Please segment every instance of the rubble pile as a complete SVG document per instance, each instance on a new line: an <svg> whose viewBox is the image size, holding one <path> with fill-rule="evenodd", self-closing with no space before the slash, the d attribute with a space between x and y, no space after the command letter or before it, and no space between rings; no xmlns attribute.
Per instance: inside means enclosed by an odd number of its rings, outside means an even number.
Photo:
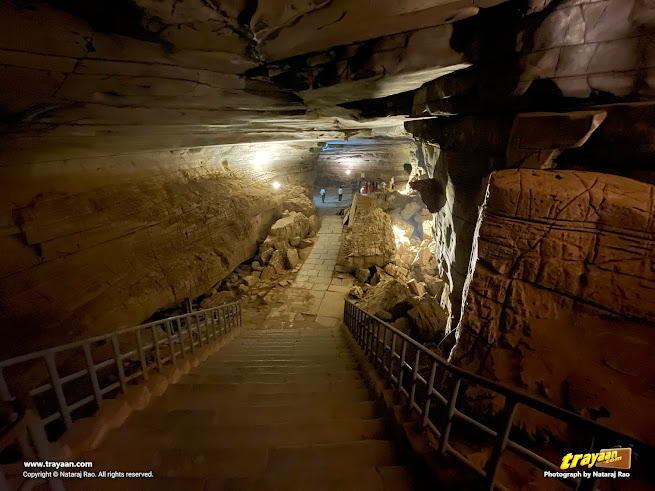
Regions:
<svg viewBox="0 0 655 491"><path fill-rule="evenodd" d="M438 266L435 256L435 243L432 231L433 217L417 195L406 195L396 192L383 192L364 197L367 210L366 218L383 213L391 223L394 239L394 252L383 265L376 261L350 270L356 279L349 293L358 306L422 342L429 343L439 342L450 329L450 313L447 308L448 286L438 275ZM374 251L385 247L379 243L381 234L368 234L365 247ZM357 220L361 204L359 197L353 204ZM349 220L353 220L351 208ZM384 219L377 222L384 223Z"/></svg>
<svg viewBox="0 0 655 491"><path fill-rule="evenodd" d="M322 221L315 213L315 207L304 195L302 197L285 203L291 210L287 209L279 220L272 225L268 235L261 244L255 260L244 263L237 267L233 274L211 291L201 302L201 308L208 308L231 302L244 297L251 301L259 300L265 304L270 303L270 292L276 286L286 287L292 283L289 277L298 271L302 263L309 254Z"/></svg>

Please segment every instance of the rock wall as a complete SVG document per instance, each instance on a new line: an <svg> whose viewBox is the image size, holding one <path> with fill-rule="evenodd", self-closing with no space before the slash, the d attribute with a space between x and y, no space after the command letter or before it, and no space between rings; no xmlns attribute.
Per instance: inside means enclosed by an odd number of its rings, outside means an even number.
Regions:
<svg viewBox="0 0 655 491"><path fill-rule="evenodd" d="M652 364L652 347L655 341L655 187L625 178L595 173L569 171L507 170L494 173L490 181L485 211L481 218L477 248L464 310L451 360L460 366L524 390L592 418L605 418L601 422L653 443L655 439L655 399L652 389L655 383L655 371ZM535 422L522 415L524 424L533 432Z"/></svg>
<svg viewBox="0 0 655 491"><path fill-rule="evenodd" d="M5 341L0 349L1 358L140 322L158 309L202 294L226 276L231 270L257 252L258 240L263 240L272 224L280 217L288 200L290 209L295 209L295 199L315 180L316 145L264 144L213 147L10 165L0 167L1 208L0 248L3 258L0 274L0 323ZM277 191L271 186L274 179L282 185Z"/></svg>

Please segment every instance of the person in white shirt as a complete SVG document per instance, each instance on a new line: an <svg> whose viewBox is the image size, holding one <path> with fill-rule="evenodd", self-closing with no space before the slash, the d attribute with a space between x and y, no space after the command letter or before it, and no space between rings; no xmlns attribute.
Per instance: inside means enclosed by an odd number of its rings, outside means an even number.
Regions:
<svg viewBox="0 0 655 491"><path fill-rule="evenodd" d="M338 200L341 201L342 201L343 191L342 187L339 187L338 190Z"/></svg>
<svg viewBox="0 0 655 491"><path fill-rule="evenodd" d="M325 202L325 196L326 192L324 188L323 187L320 191L321 198L323 203Z"/></svg>

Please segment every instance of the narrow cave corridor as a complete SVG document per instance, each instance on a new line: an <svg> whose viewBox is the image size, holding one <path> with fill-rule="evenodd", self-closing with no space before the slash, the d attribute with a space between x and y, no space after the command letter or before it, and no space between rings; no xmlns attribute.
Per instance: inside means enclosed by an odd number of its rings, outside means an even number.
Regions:
<svg viewBox="0 0 655 491"><path fill-rule="evenodd" d="M0 0L0 340L0 491L33 489L338 490L655 490L650 463L655 454L655 0L294 0L290 1L142 0L83 2L76 0Z"/></svg>

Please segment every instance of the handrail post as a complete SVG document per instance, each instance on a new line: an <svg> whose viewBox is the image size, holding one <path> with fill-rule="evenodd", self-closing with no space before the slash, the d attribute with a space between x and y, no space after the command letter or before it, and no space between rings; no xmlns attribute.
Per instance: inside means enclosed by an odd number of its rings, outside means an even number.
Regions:
<svg viewBox="0 0 655 491"><path fill-rule="evenodd" d="M432 396L432 392L434 384L436 373L437 363L434 359L432 363L427 389L427 394L423 412L422 424L422 428L426 428L429 418L429 414L431 406Z"/></svg>
<svg viewBox="0 0 655 491"><path fill-rule="evenodd" d="M169 344L169 348L171 360L171 365L176 365L177 362L176 357L176 352L174 346L174 340L172 334L172 327L170 321L165 321L165 328Z"/></svg>
<svg viewBox="0 0 655 491"><path fill-rule="evenodd" d="M512 426L517 404L512 398L506 397L505 405L501 414L502 428L498 431L495 443L490 457L486 466L486 476L489 486L490 491L493 491L495 476L497 472L502 454L506 446L507 442Z"/></svg>
<svg viewBox="0 0 655 491"><path fill-rule="evenodd" d="M401 393L402 386L404 375L404 368L407 346L407 341L403 337L401 348L401 355L398 375L398 379L397 392Z"/></svg>
<svg viewBox="0 0 655 491"><path fill-rule="evenodd" d="M143 344L141 334L141 329L136 329L135 334L137 345L138 354L140 362L143 379L148 381L147 365L143 348Z"/></svg>
<svg viewBox="0 0 655 491"><path fill-rule="evenodd" d="M101 393L97 376L97 370L95 365L93 359L89 344L85 343L83 347L89 375L91 380L94 396L98 407L101 407L103 401Z"/></svg>
<svg viewBox="0 0 655 491"><path fill-rule="evenodd" d="M191 326L191 317L192 316L188 315L185 317L187 330L189 336L190 344L190 348L191 354L195 354L195 343L193 339L193 332Z"/></svg>
<svg viewBox="0 0 655 491"><path fill-rule="evenodd" d="M66 401L66 400L58 373L53 352L50 352L44 356L52 385L67 429L72 423L70 412L70 409Z"/></svg>
<svg viewBox="0 0 655 491"><path fill-rule="evenodd" d="M182 325L181 320L179 317L176 319L176 323L178 327L178 337L180 341L182 356L183 360L187 361L187 356L185 342L184 344Z"/></svg>
<svg viewBox="0 0 655 491"><path fill-rule="evenodd" d="M215 310L212 310L210 313L211 322L213 338L214 342L218 341L217 340L216 323L215 315Z"/></svg>
<svg viewBox="0 0 655 491"><path fill-rule="evenodd" d="M456 404L461 383L462 378L457 378L454 382L453 388L451 394L444 417L439 448L439 452L442 456L447 452L449 435L452 425L453 416L455 411Z"/></svg>
<svg viewBox="0 0 655 491"><path fill-rule="evenodd" d="M157 331L158 327L157 325L151 326L151 330L153 341L155 352L156 363L158 372L162 372L162 365L160 349Z"/></svg>
<svg viewBox="0 0 655 491"><path fill-rule="evenodd" d="M203 340L202 333L200 325L200 318L199 314L195 314L194 317L196 325L197 330L198 332L199 348L203 348Z"/></svg>
<svg viewBox="0 0 655 491"><path fill-rule="evenodd" d="M415 396L417 384L417 379L419 367L420 355L420 349L415 348L416 353L415 355L414 364L412 372L412 382L410 392L409 403L409 407L410 411L412 410L415 402Z"/></svg>
<svg viewBox="0 0 655 491"><path fill-rule="evenodd" d="M123 364L118 341L117 337L114 333L112 336L112 344L114 352L115 358L119 379L121 390L124 394L126 391L126 381Z"/></svg>
<svg viewBox="0 0 655 491"><path fill-rule="evenodd" d="M393 367L395 363L395 357L396 337L396 333L392 331L391 348L389 366L389 380L390 378L392 385L393 383Z"/></svg>

